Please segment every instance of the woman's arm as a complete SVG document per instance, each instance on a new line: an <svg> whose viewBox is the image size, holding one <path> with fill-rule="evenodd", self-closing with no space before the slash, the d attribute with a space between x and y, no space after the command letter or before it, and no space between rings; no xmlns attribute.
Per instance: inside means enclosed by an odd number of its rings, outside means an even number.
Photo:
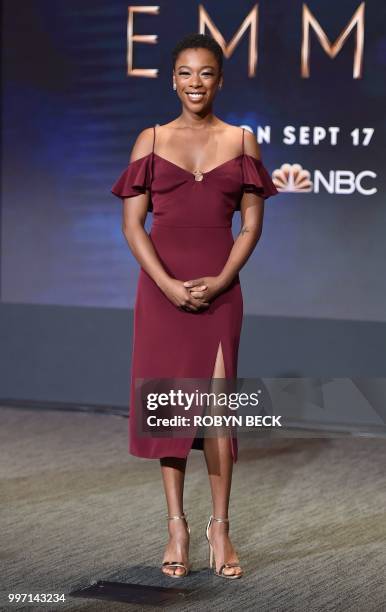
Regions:
<svg viewBox="0 0 386 612"><path fill-rule="evenodd" d="M123 199L122 231L130 249L140 265L151 277L159 287L168 280L169 277L163 267L157 255L149 236L144 228L150 196L150 192L148 191L137 196ZM152 128L148 128L140 132L133 147L130 158L130 163L145 156L151 152L152 148Z"/></svg>
<svg viewBox="0 0 386 612"><path fill-rule="evenodd" d="M224 289L230 285L234 278L248 260L261 236L263 226L264 206L264 199L253 193L244 193L240 203L241 225L241 229L235 241L226 263L218 278L221 288ZM260 148L253 133L246 129L244 136L244 147L245 153L257 159L261 159Z"/></svg>
<svg viewBox="0 0 386 612"><path fill-rule="evenodd" d="M184 287L182 282L169 276L165 270L155 250L152 242L144 227L149 203L150 193L148 192L129 198L123 198L122 230L129 247L140 266L144 269L173 304L191 311L197 311L201 303ZM139 134L131 152L130 163L149 154L152 150L153 138L153 128L146 128Z"/></svg>

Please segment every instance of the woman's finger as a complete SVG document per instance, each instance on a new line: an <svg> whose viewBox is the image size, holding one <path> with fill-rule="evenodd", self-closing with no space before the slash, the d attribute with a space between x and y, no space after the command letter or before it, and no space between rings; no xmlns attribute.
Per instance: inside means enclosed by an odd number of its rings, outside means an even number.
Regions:
<svg viewBox="0 0 386 612"><path fill-rule="evenodd" d="M181 308L182 309L186 311L197 311L197 307L191 304L185 304L187 305L182 305Z"/></svg>
<svg viewBox="0 0 386 612"><path fill-rule="evenodd" d="M195 286L200 285L203 283L203 279L201 278L197 278L199 279L195 279L187 281L186 281L183 283L186 288L190 288Z"/></svg>
<svg viewBox="0 0 386 612"><path fill-rule="evenodd" d="M200 285L198 286L193 286L195 287L188 289L191 291L189 292L196 291L202 291L206 289L207 289L207 285Z"/></svg>
<svg viewBox="0 0 386 612"><path fill-rule="evenodd" d="M199 291L191 291L191 296L194 298L202 298L204 297L204 293Z"/></svg>

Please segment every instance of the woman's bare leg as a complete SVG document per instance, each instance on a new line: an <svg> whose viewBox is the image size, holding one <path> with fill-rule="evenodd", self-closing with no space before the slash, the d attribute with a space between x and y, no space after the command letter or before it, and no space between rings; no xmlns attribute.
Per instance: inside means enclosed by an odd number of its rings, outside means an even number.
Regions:
<svg viewBox="0 0 386 612"><path fill-rule="evenodd" d="M163 481L168 511L168 516L182 515L183 511L183 494L185 474L187 459L168 457L160 460ZM168 520L169 541L165 551L163 561L176 561L188 564L189 535L185 520ZM161 569L167 574L174 574L179 575L184 574L184 569L180 567L172 568L165 567Z"/></svg>
<svg viewBox="0 0 386 612"><path fill-rule="evenodd" d="M211 489L213 508L212 515L216 518L228 518L228 511L232 477L233 463L230 434L224 436L205 437L204 442L204 451ZM209 535L214 551L217 571L223 563L231 563L240 561L229 538L229 524L213 521L210 528ZM225 378L225 369L221 343L218 350L214 369L213 378ZM230 575L241 573L240 567L224 568L224 573ZM213 384L214 389L216 392L216 384Z"/></svg>

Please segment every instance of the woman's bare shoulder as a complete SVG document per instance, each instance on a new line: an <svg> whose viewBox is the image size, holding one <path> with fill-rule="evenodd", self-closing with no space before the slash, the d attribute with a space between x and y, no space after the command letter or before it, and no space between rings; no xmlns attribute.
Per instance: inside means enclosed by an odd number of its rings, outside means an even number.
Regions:
<svg viewBox="0 0 386 612"><path fill-rule="evenodd" d="M239 126L227 123L222 121L220 125L219 124L219 129L222 131L224 136L228 139L230 143L232 142L237 143L241 142L242 134L242 128Z"/></svg>
<svg viewBox="0 0 386 612"><path fill-rule="evenodd" d="M142 130L137 136L134 144L131 151L130 162L134 161L148 155L152 152L153 148L154 131L153 127L149 127Z"/></svg>
<svg viewBox="0 0 386 612"><path fill-rule="evenodd" d="M231 145L232 142L236 150L244 138L244 153L253 157L257 159L261 159L261 154L260 147L254 134L250 129L240 127L235 125L229 124L222 122L224 126L224 134L228 140Z"/></svg>
<svg viewBox="0 0 386 612"><path fill-rule="evenodd" d="M255 157L259 155L257 142L253 134L250 130L241 128L241 126L229 124L223 122L222 131L223 129L223 138L224 144L227 144L230 150L232 150L235 156L242 151L243 139L244 141L244 152Z"/></svg>
<svg viewBox="0 0 386 612"><path fill-rule="evenodd" d="M260 147L254 134L250 129L244 129L244 151L246 154L256 158L257 159L261 159L261 154Z"/></svg>

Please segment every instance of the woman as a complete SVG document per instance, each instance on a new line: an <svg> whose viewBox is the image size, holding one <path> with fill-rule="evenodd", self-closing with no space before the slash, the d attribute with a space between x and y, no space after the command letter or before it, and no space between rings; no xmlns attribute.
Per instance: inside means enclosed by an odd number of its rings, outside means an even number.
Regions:
<svg viewBox="0 0 386 612"><path fill-rule="evenodd" d="M237 440L234 432L201 439L198 430L184 437L145 435L145 416L135 391L135 380L172 378L235 379L237 375L237 359L243 312L242 295L238 273L253 251L262 231L264 199L278 193L261 160L258 144L251 132L225 123L213 114L213 102L224 81L222 70L223 57L221 48L209 35L192 34L180 41L173 52L173 87L182 104L180 115L169 123L143 130L137 137L128 166L113 186L112 193L123 199L123 231L131 250L141 266L135 306L130 401L130 453L140 457L160 459L167 506L169 538L162 565L162 572L174 578L186 577L190 569L188 555L190 533L183 509L183 489L187 457L191 448L204 450L214 508L206 529L210 555L210 568L214 557L216 575L230 579L240 578L243 572L229 536L228 510L233 463L237 461ZM234 241L231 228L233 213L240 209L242 229ZM149 235L143 230L147 211L153 211L153 224Z"/></svg>

